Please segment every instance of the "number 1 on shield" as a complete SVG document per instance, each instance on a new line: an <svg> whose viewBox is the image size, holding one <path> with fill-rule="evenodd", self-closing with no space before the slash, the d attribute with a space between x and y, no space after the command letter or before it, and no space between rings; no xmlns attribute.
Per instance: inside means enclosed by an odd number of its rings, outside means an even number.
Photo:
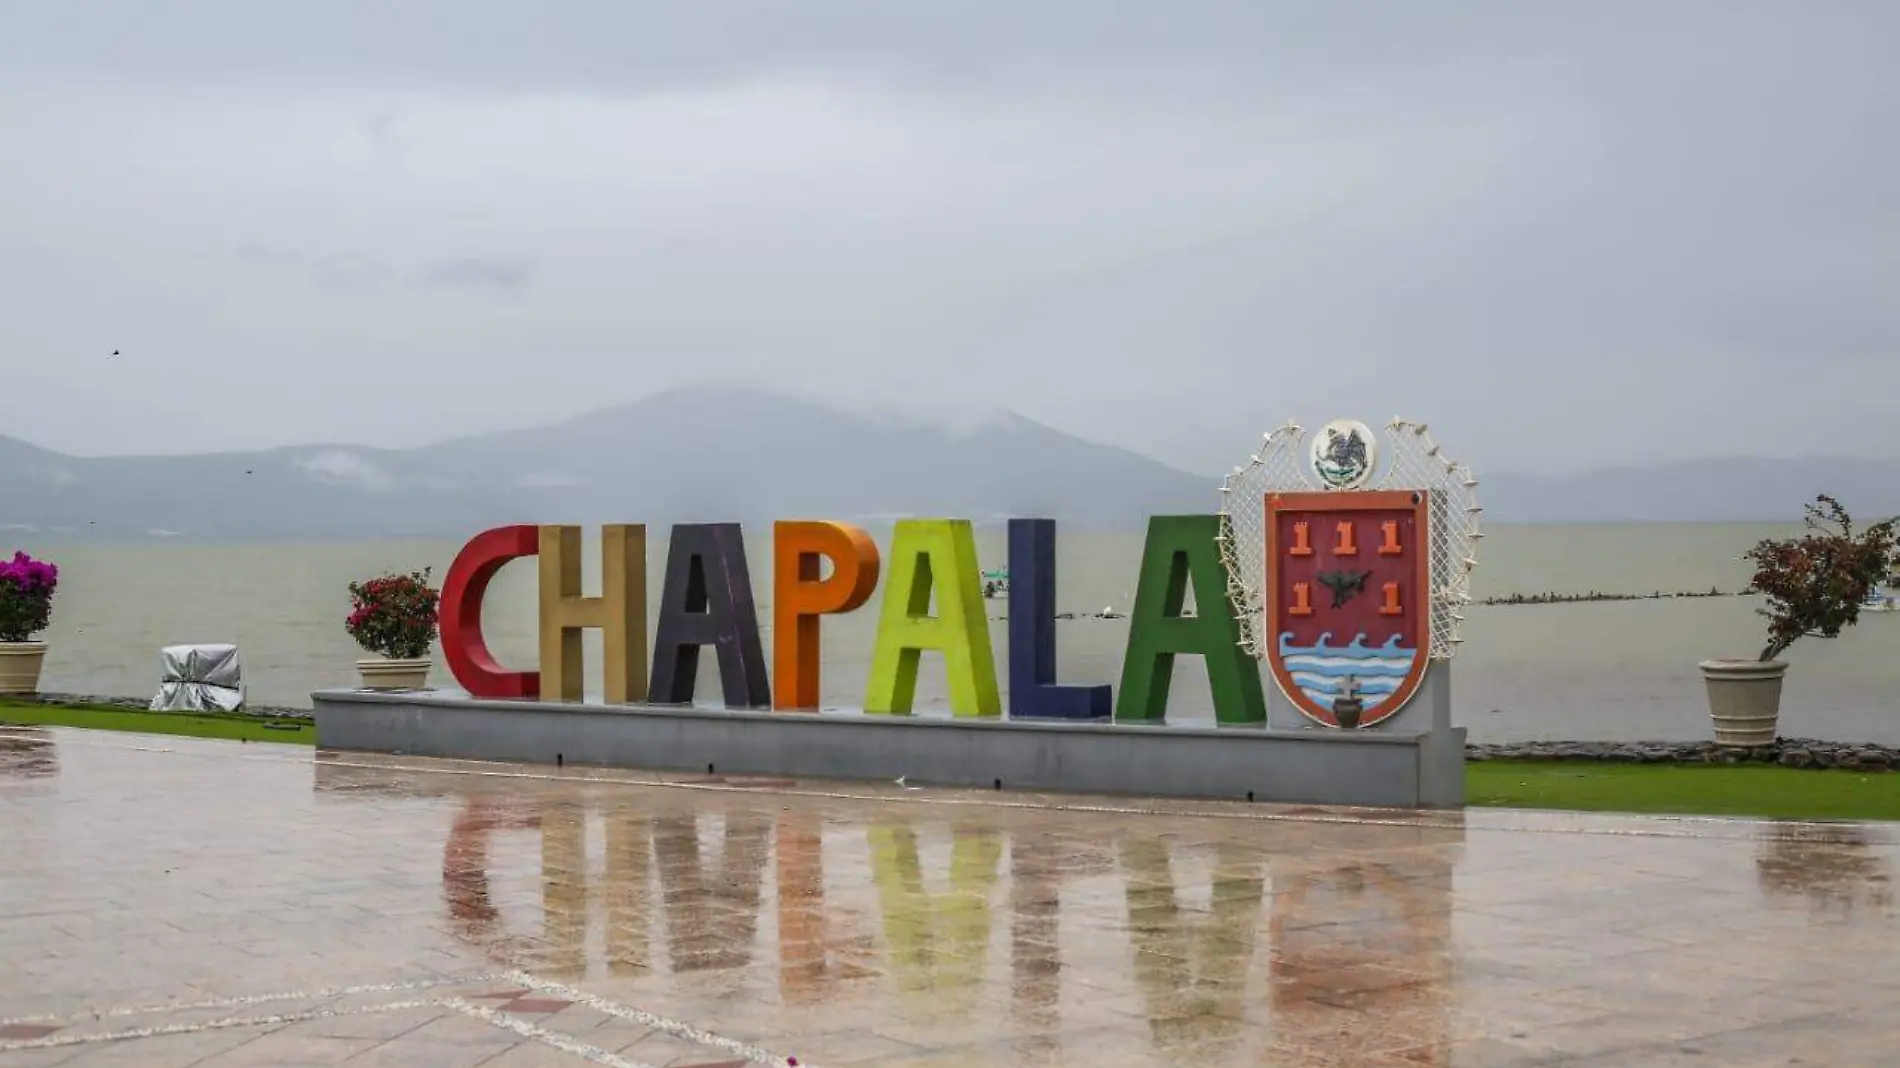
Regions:
<svg viewBox="0 0 1900 1068"><path fill-rule="evenodd" d="M1313 554L1309 542L1309 524L1305 521L1297 521L1292 525L1293 543L1288 550L1288 555L1295 556L1309 556Z"/></svg>
<svg viewBox="0 0 1900 1068"><path fill-rule="evenodd" d="M1289 616L1310 616L1313 612L1310 602L1310 584L1303 582L1299 582L1292 585L1292 604L1288 611Z"/></svg>

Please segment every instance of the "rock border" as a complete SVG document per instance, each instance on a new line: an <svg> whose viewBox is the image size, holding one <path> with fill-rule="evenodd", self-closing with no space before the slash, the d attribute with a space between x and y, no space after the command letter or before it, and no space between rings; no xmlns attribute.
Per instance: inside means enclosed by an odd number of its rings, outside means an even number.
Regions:
<svg viewBox="0 0 1900 1068"><path fill-rule="evenodd" d="M139 711L150 711L150 699L117 696L43 692L31 695L16 695L17 700L55 707L98 707ZM216 714L250 716L262 719L290 719L312 721L312 710L305 708L247 704L235 712L220 712Z"/></svg>
<svg viewBox="0 0 1900 1068"><path fill-rule="evenodd" d="M1467 762L1510 760L1534 762L1680 764L1722 765L1771 764L1789 768L1853 770L1867 772L1888 772L1900 767L1900 749L1865 743L1850 743L1812 739L1778 738L1770 745L1754 747L1720 747L1711 741L1691 742L1606 742L1542 741L1518 743L1467 745Z"/></svg>

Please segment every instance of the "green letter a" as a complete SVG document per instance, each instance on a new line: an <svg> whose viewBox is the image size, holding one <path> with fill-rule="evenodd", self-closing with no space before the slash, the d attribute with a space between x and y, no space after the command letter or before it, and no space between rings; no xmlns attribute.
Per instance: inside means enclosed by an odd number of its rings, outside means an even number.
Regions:
<svg viewBox="0 0 1900 1068"><path fill-rule="evenodd" d="M1175 655L1196 653L1204 659L1217 721L1222 726L1261 724L1265 719L1265 704L1258 663L1240 647L1240 630L1227 594L1226 572L1218 550L1218 515L1152 516L1144 549L1115 712L1118 722L1164 723ZM1197 612L1195 617L1181 616L1190 579Z"/></svg>

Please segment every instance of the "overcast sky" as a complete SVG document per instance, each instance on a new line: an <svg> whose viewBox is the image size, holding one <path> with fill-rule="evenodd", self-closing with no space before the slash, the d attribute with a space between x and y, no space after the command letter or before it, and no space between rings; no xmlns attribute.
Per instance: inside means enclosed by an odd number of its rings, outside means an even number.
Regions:
<svg viewBox="0 0 1900 1068"><path fill-rule="evenodd" d="M508 0L0 0L0 432L75 453L205 450L327 440L391 446L552 419L693 381L738 380L954 417L995 405L1200 471L1224 471L1281 420L1425 418L1450 451L1488 469L1564 470L1608 462L1710 454L1900 453L1900 3L1724 0L1354 2L1021 0Z"/></svg>

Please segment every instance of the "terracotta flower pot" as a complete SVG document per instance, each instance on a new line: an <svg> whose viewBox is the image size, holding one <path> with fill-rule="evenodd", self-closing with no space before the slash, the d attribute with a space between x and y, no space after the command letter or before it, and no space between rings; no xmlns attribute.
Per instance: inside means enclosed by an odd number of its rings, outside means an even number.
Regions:
<svg viewBox="0 0 1900 1068"><path fill-rule="evenodd" d="M1779 705L1787 663L1779 661L1735 660L1708 660L1699 665L1705 679L1714 730L1714 740L1718 745L1746 747L1771 745L1776 738Z"/></svg>
<svg viewBox="0 0 1900 1068"><path fill-rule="evenodd" d="M427 688L427 680L432 664L429 658L400 659L379 657L357 660L357 666L364 690L421 690Z"/></svg>
<svg viewBox="0 0 1900 1068"><path fill-rule="evenodd" d="M38 693L39 685L47 643L40 641L0 642L0 694L15 695L29 695Z"/></svg>

